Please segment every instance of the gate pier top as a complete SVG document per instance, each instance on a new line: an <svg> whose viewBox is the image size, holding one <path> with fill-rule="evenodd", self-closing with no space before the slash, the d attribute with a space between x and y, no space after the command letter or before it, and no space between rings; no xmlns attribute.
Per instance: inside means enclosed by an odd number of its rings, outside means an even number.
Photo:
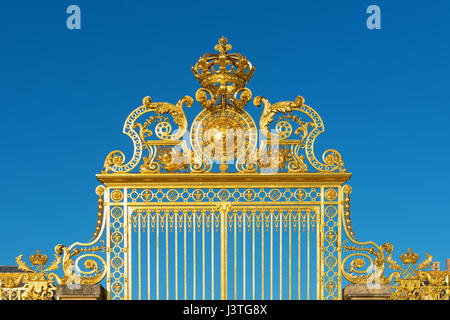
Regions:
<svg viewBox="0 0 450 320"><path fill-rule="evenodd" d="M97 284L88 285L86 284L79 284L75 285L58 285L56 288L56 296L57 300L106 300L106 291L101 285Z"/></svg>
<svg viewBox="0 0 450 320"><path fill-rule="evenodd" d="M386 300L391 296L392 292L392 284L379 284L376 286L371 287L366 284L349 284L343 288L343 300Z"/></svg>

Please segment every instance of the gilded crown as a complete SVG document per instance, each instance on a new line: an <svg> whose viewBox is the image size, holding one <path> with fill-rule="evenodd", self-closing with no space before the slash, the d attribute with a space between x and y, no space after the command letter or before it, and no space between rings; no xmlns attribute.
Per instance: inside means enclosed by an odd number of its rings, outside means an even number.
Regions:
<svg viewBox="0 0 450 320"><path fill-rule="evenodd" d="M31 255L29 259L32 265L34 266L38 265L42 265L42 266L46 264L48 260L48 257L45 255L41 254L39 248L36 253L36 254Z"/></svg>
<svg viewBox="0 0 450 320"><path fill-rule="evenodd" d="M221 37L215 47L215 50L220 53L209 53L202 56L192 68L193 73L203 88L210 90L214 95L218 94L223 94L224 89L227 94L233 94L245 87L246 83L250 80L254 72L255 68L245 57L238 53L229 53L227 52L233 48L225 37Z"/></svg>
<svg viewBox="0 0 450 320"><path fill-rule="evenodd" d="M409 247L408 252L404 253L400 256L400 258L404 264L414 264L418 261L419 257L417 254L411 251L411 247L410 249Z"/></svg>

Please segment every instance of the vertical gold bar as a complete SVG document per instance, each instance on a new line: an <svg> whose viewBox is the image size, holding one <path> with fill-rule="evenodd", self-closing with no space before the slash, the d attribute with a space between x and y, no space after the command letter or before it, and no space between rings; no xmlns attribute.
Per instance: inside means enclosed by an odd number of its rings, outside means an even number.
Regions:
<svg viewBox="0 0 450 320"><path fill-rule="evenodd" d="M152 299L151 298L150 291L150 226L151 212L150 215L148 211L146 211L147 223L147 292L148 300Z"/></svg>
<svg viewBox="0 0 450 320"><path fill-rule="evenodd" d="M254 301L255 299L255 210L252 210L252 297Z"/></svg>
<svg viewBox="0 0 450 320"><path fill-rule="evenodd" d="M183 240L184 250L184 300L187 300L187 269L186 246L187 242L186 235L186 231L187 225L186 227L187 214L187 210L184 210L183 213L184 232L183 237L184 235L184 242Z"/></svg>
<svg viewBox="0 0 450 320"><path fill-rule="evenodd" d="M301 210L297 210L298 226L298 300L302 299L301 298L301 253Z"/></svg>
<svg viewBox="0 0 450 320"><path fill-rule="evenodd" d="M106 270L107 274L106 275L107 299L110 300L111 298L112 287L111 278L111 262L110 264L111 258L111 220L109 200L110 189L107 187L104 193L104 198L105 204L104 210L106 221Z"/></svg>
<svg viewBox="0 0 450 320"><path fill-rule="evenodd" d="M270 210L270 298L272 301L273 297L273 220L274 210Z"/></svg>
<svg viewBox="0 0 450 320"><path fill-rule="evenodd" d="M247 299L246 298L246 213L243 209L242 211L243 221L243 300Z"/></svg>
<svg viewBox="0 0 450 320"><path fill-rule="evenodd" d="M132 230L131 226L132 212L128 207L127 202L127 188L123 188L123 223L124 231L123 229L124 246L123 248L124 252L123 257L124 255L124 293L123 298L131 300L132 298L132 244Z"/></svg>
<svg viewBox="0 0 450 320"><path fill-rule="evenodd" d="M236 242L237 242L236 220L237 210L233 211L234 225L234 298L236 301L237 297L237 288L236 284L237 274L237 263L236 259L237 247Z"/></svg>
<svg viewBox="0 0 450 320"><path fill-rule="evenodd" d="M215 251L214 244L215 221L215 213L214 211L210 211L211 218L211 225L210 229L211 233L211 299L214 300L214 255Z"/></svg>
<svg viewBox="0 0 450 320"><path fill-rule="evenodd" d="M159 223L160 211L158 210L156 211L157 219L156 240L157 241L156 250L156 290L157 300L159 300Z"/></svg>
<svg viewBox="0 0 450 320"><path fill-rule="evenodd" d="M168 231L169 227L168 220L169 212L167 209L165 212L165 220L166 240L166 300L170 299L169 298L169 261L168 238Z"/></svg>
<svg viewBox="0 0 450 320"><path fill-rule="evenodd" d="M193 230L192 228L193 234L193 300L196 300L196 216L197 212L195 209L192 213L193 218Z"/></svg>
<svg viewBox="0 0 450 320"><path fill-rule="evenodd" d="M174 211L175 217L175 300L178 300L178 211L176 210Z"/></svg>
<svg viewBox="0 0 450 320"><path fill-rule="evenodd" d="M227 210L223 209L220 210L221 218L221 299L226 301L227 297L227 214L228 216Z"/></svg>
<svg viewBox="0 0 450 320"><path fill-rule="evenodd" d="M319 213L315 210L316 222L316 300L320 300L320 250L321 246L320 239L320 217Z"/></svg>
<svg viewBox="0 0 450 320"><path fill-rule="evenodd" d="M308 208L306 213L307 217L307 300L311 299L310 298L310 214L311 210L309 209Z"/></svg>
<svg viewBox="0 0 450 320"><path fill-rule="evenodd" d="M261 240L262 238L261 247L261 274L262 272L261 281L261 299L264 300L264 238L265 218L265 212L263 211L261 211Z"/></svg>
<svg viewBox="0 0 450 320"><path fill-rule="evenodd" d="M282 239L283 221L283 211L280 211L279 215L280 237L279 247L280 253L280 265L279 284L279 299L282 300L282 264L283 266L282 259Z"/></svg>
<svg viewBox="0 0 450 320"><path fill-rule="evenodd" d="M321 187L321 196L320 217L321 222L320 229L320 239L321 245L320 250L321 254L320 259L320 272L321 270L320 279L320 299L323 299L324 295L324 281L325 283L324 274L324 252L322 249L324 245L324 225L325 219L324 212L325 214L324 197L324 189L325 188Z"/></svg>
<svg viewBox="0 0 450 320"><path fill-rule="evenodd" d="M289 300L291 300L291 263L292 265L291 256L291 226L292 214L292 210L290 210L288 211L289 227L288 225L289 229L289 278L288 276L289 284Z"/></svg>
<svg viewBox="0 0 450 320"><path fill-rule="evenodd" d="M138 299L141 300L141 212L139 211L137 211L138 219L138 283Z"/></svg>
<svg viewBox="0 0 450 320"><path fill-rule="evenodd" d="M338 210L340 209L340 215L338 211L339 216L338 217L338 237L337 242L338 258L338 269L337 267L338 273L338 299L342 299L342 290L341 288L342 284L342 280L341 269L339 266L341 266L341 258L342 260L341 253L342 250L341 245L342 225L343 209L342 205L343 201L339 201L337 205L338 206ZM342 187L340 185L338 190L339 198L337 199L343 199ZM448 277L447 280L447 284L450 285L448 281Z"/></svg>
<svg viewBox="0 0 450 320"><path fill-rule="evenodd" d="M202 297L204 301L205 299L205 224L204 220L205 216L205 209L203 209L202 212Z"/></svg>

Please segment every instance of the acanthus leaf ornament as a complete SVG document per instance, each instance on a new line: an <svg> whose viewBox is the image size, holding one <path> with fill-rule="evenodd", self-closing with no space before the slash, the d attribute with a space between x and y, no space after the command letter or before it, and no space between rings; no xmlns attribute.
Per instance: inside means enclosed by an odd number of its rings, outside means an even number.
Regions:
<svg viewBox="0 0 450 320"><path fill-rule="evenodd" d="M150 97L144 98L144 104L148 109L148 111L154 111L157 115L170 114L173 118L173 122L178 125L178 129L173 132L170 130L164 131L163 129L158 136L161 140L177 140L181 138L185 133L187 129L187 121L185 113L183 109L183 104L187 107L191 107L193 103L193 99L189 96L184 96L174 105L169 103L163 102L152 102Z"/></svg>
<svg viewBox="0 0 450 320"><path fill-rule="evenodd" d="M123 132L129 136L133 140L134 150L133 155L130 161L125 164L125 155L120 151L112 151L106 158L102 173L107 173L111 171L114 173L124 172L128 172L135 168L141 160L143 149L148 149L149 155L147 162L152 164L155 157L154 146L158 141L148 140L154 134L148 128L151 123L155 122L155 117L143 124L136 123L136 120L146 113L153 112L158 115L169 114L173 117L173 122L179 127L174 131L169 122L160 120L166 120L166 118L159 117L155 129L157 137L163 141L175 145L179 143L179 139L184 136L187 128L187 120L182 105L191 106L193 102L192 98L188 96L183 96L175 105L164 102L152 102L150 97L143 98L143 105L134 110L128 117L125 122ZM140 128L140 133L135 132L136 128Z"/></svg>
<svg viewBox="0 0 450 320"><path fill-rule="evenodd" d="M265 137L271 139L271 134L269 130L269 125L274 121L274 117L277 113L290 114L292 111L297 110L302 106L304 102L304 98L300 96L297 97L295 101L285 101L276 103L272 105L267 99L261 96L257 96L259 97L255 97L253 102L255 106L260 107L258 106L265 105L260 119L260 128Z"/></svg>

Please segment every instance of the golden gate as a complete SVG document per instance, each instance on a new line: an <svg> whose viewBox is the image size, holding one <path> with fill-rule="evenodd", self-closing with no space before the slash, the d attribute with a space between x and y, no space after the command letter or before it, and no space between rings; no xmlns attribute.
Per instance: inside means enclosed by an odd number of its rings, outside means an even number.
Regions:
<svg viewBox="0 0 450 320"><path fill-rule="evenodd" d="M21 299L53 298L54 283L66 285L106 283L107 299L342 299L342 278L352 283L372 285L386 284L399 279L395 298L405 298L409 281L404 283L400 278L414 279L431 263L431 256L415 268L411 267L418 259L413 252L402 256L403 268L392 259L392 245L357 241L351 226L350 215L350 186L346 184L352 174L346 172L341 154L333 149L324 150L321 161L314 154L315 139L324 131L324 125L318 113L299 96L293 101L284 101L272 104L262 96L253 98L254 109L251 113L261 112L258 127L246 109L253 96L247 85L255 70L247 58L237 53L228 53L232 46L223 37L215 47L216 53L203 55L191 69L201 85L194 97L201 107L189 130L185 109L192 106L194 99L185 95L175 104L153 101L148 96L126 119L123 131L133 142L134 151L128 162L121 151L114 151L107 155L102 172L96 176L102 184L96 190L98 197L98 218L96 230L90 242L56 246L55 260L46 268L47 256L38 253L30 258L35 269L27 266L19 255L17 262L24 273L19 280L27 284L26 290L17 291L14 297ZM3 299L14 295L13 288L1 291ZM388 277L384 274L387 263L394 271ZM54 272L61 264L63 272L62 277ZM11 276L10 283L18 280Z"/></svg>

